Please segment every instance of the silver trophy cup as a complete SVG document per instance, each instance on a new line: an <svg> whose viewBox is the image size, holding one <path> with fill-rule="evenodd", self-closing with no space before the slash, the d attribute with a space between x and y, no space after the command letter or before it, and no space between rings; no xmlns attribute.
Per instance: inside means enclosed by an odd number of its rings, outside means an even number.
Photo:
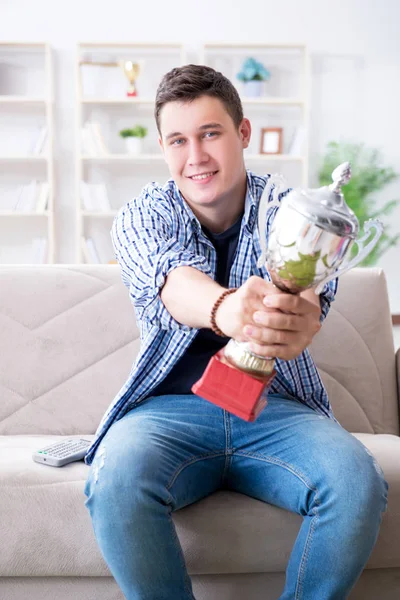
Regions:
<svg viewBox="0 0 400 600"><path fill-rule="evenodd" d="M357 265L372 251L383 231L383 224L378 220L369 220L364 225L364 235L358 240L359 224L354 212L346 205L341 188L350 180L351 174L350 164L346 162L338 166L332 173L333 184L317 189L294 189L282 200L273 222L269 236L267 243L265 255L268 269L273 283L281 290L293 294L297 294L311 287L316 287L315 293L320 294L326 283ZM275 361L250 352L248 343L240 343L231 339L225 348L225 357L238 368L256 375L264 375L272 373ZM350 258L355 243L357 247L357 254ZM263 216L259 221L259 229L262 229Z"/></svg>

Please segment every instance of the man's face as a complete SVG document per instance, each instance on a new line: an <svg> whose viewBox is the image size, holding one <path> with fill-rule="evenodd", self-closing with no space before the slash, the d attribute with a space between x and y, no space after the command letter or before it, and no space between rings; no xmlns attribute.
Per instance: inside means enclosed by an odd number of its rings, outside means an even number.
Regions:
<svg viewBox="0 0 400 600"><path fill-rule="evenodd" d="M245 170L243 158L243 149L249 145L251 130L249 121L244 118L238 129L221 101L214 97L202 96L191 102L169 102L161 109L160 120L161 137L159 141L162 148L171 175L188 204L194 209L223 207L228 195L235 199L235 191L242 190L245 177Z"/></svg>

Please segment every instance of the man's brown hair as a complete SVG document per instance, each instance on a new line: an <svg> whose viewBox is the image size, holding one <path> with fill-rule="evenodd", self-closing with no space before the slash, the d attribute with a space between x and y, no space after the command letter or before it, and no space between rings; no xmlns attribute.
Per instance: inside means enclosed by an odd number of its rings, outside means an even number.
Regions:
<svg viewBox="0 0 400 600"><path fill-rule="evenodd" d="M205 95L218 98L223 104L226 110L231 117L236 127L238 128L243 118L243 109L239 94L230 80L221 73L208 66L191 64L175 68L164 75L157 89L155 105L155 118L158 130L161 136L160 125L160 113L163 106L172 101L191 102L197 98Z"/></svg>

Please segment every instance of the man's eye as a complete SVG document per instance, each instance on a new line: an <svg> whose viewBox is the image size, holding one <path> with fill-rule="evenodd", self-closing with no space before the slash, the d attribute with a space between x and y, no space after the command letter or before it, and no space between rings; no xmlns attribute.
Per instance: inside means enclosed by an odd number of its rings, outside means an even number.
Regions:
<svg viewBox="0 0 400 600"><path fill-rule="evenodd" d="M210 137L214 137L218 135L218 132L214 131L215 132L207 132L205 133L205 137L212 138Z"/></svg>
<svg viewBox="0 0 400 600"><path fill-rule="evenodd" d="M174 146L175 145L177 146L182 144L183 143L183 139L182 138L178 138L180 139L173 140L171 144L172 145Z"/></svg>

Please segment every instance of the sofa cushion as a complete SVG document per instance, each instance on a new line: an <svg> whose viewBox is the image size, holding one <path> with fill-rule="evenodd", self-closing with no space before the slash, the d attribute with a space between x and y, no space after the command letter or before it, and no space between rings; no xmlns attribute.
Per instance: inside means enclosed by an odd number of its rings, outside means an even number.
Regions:
<svg viewBox="0 0 400 600"><path fill-rule="evenodd" d="M102 576L110 574L96 543L83 491L89 468L81 460L58 469L33 462L31 455L34 450L58 440L63 436L18 435L0 437L0 538L3 542L0 557L0 576ZM251 498L227 491L221 491L173 514L191 574L278 572L284 571L301 522L301 517ZM361 434L357 436L377 458L389 483L389 507L384 516L379 538L367 568L400 567L400 476L398 466L400 462L400 438L387 434Z"/></svg>
<svg viewBox="0 0 400 600"><path fill-rule="evenodd" d="M139 348L139 335L128 293L121 280L119 269L114 265L63 266L58 265L34 266L14 266L0 266L0 289L8 292L0 294L0 392L2 400L0 404L0 434L78 434L82 431L94 433L104 413L115 395L126 381Z"/></svg>

